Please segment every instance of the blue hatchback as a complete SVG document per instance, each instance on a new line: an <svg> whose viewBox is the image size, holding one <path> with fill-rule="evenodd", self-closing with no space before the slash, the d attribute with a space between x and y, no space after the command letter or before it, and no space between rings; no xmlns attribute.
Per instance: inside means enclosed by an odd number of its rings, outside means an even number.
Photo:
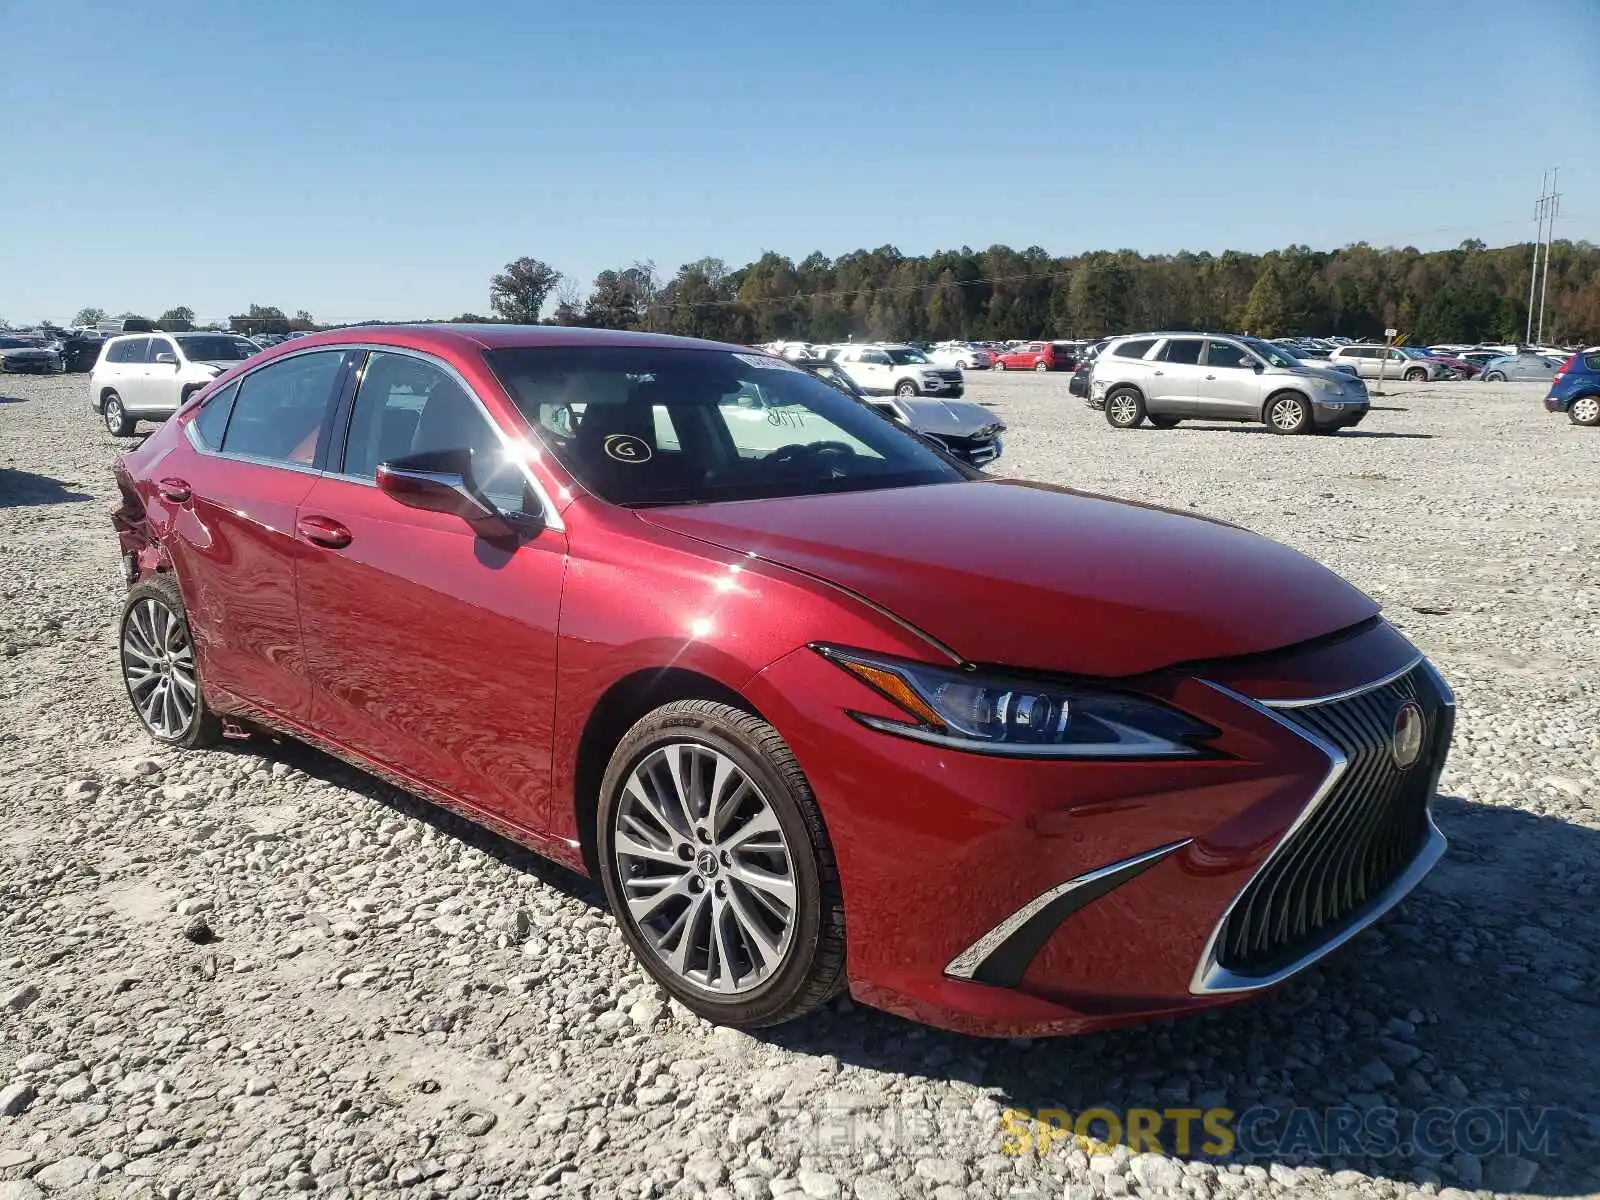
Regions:
<svg viewBox="0 0 1600 1200"><path fill-rule="evenodd" d="M1600 346L1586 349L1574 354L1553 378L1550 391L1544 401L1546 409L1552 412L1566 412L1573 423L1585 426L1600 426Z"/></svg>

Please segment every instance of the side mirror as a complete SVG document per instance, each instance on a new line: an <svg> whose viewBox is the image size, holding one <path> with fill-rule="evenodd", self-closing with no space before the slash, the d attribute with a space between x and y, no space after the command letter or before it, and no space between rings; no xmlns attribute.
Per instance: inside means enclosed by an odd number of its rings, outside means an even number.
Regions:
<svg viewBox="0 0 1600 1200"><path fill-rule="evenodd" d="M170 365L175 367L178 365L176 356L168 352L159 352L153 360L156 365Z"/></svg>
<svg viewBox="0 0 1600 1200"><path fill-rule="evenodd" d="M1257 360L1258 361L1252 361L1251 366L1252 369L1255 373L1260 374L1264 372L1264 364Z"/></svg>
<svg viewBox="0 0 1600 1200"><path fill-rule="evenodd" d="M379 489L400 503L410 507L460 517L481 532L502 535L511 530L504 515L480 493L473 480L471 449L463 448L420 453L380 463L376 472L376 482Z"/></svg>

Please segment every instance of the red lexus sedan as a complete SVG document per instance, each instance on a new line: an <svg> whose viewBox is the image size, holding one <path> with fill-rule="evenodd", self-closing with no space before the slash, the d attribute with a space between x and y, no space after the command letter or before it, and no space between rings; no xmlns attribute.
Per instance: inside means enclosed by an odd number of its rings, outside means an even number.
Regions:
<svg viewBox="0 0 1600 1200"><path fill-rule="evenodd" d="M121 626L121 663L131 701L152 737L185 748L266 729L307 741L599 879L637 957L671 994L710 1020L753 1027L796 1017L847 987L857 999L936 1025L1001 1036L1072 1032L1216 1005L1279 983L1339 946L1402 899L1444 852L1429 806L1452 733L1450 689L1368 598L1302 555L1225 523L1050 486L987 478L781 359L709 342L563 328L445 326L350 329L305 337L231 368L119 463L117 526L130 587Z"/></svg>

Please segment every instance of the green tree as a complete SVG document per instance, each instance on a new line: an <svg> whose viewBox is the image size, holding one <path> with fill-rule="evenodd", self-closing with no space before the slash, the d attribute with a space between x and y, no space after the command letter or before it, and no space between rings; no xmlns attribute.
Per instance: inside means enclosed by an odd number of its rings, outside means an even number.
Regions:
<svg viewBox="0 0 1600 1200"><path fill-rule="evenodd" d="M184 306L178 306L165 311L158 319L156 323L164 330L179 332L188 331L194 328L195 313L191 308Z"/></svg>
<svg viewBox="0 0 1600 1200"><path fill-rule="evenodd" d="M536 324L546 300L563 278L560 272L542 261L529 257L521 257L507 264L503 271L493 276L490 283L491 308L498 317L511 323Z"/></svg>
<svg viewBox="0 0 1600 1200"><path fill-rule="evenodd" d="M79 310L72 322L74 326L92 326L107 319L107 314L105 310L97 307L86 307Z"/></svg>
<svg viewBox="0 0 1600 1200"><path fill-rule="evenodd" d="M229 327L231 331L247 334L267 334L282 335L291 331L291 323L283 311L275 306L264 306L252 303L245 313L229 316Z"/></svg>

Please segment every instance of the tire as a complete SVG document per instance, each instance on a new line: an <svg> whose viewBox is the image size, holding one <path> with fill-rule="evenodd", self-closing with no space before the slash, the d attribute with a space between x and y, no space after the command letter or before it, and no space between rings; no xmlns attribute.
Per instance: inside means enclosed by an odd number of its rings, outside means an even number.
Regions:
<svg viewBox="0 0 1600 1200"><path fill-rule="evenodd" d="M1568 410L1569 419L1573 424L1586 427L1600 426L1600 396L1591 394L1577 397L1573 400Z"/></svg>
<svg viewBox="0 0 1600 1200"><path fill-rule="evenodd" d="M1050 369L1047 364L1041 361L1041 362L1035 364L1033 370L1036 372L1046 372Z"/></svg>
<svg viewBox="0 0 1600 1200"><path fill-rule="evenodd" d="M1125 386L1112 389L1106 397L1104 412L1107 420L1115 429L1132 429L1142 424L1146 416L1146 409L1143 397L1135 388Z"/></svg>
<svg viewBox="0 0 1600 1200"><path fill-rule="evenodd" d="M1148 419L1153 428L1160 430L1169 430L1175 428L1179 425L1181 419L1172 417L1159 416L1149 415Z"/></svg>
<svg viewBox="0 0 1600 1200"><path fill-rule="evenodd" d="M1292 435L1308 432L1312 425L1311 405L1308 399L1296 392L1284 392L1269 398L1263 412L1263 420L1275 434Z"/></svg>
<svg viewBox="0 0 1600 1200"><path fill-rule="evenodd" d="M766 722L729 704L689 699L659 707L636 723L617 745L603 778L597 816L596 842L603 887L626 941L645 969L675 998L706 1020L742 1028L759 1028L797 1018L832 998L845 984L844 907L831 846L810 785L780 734ZM708 831L712 785L721 777L723 804L735 798L720 836ZM781 885L771 892L743 881L758 875ZM639 906L661 896L669 898L639 912ZM684 950L685 932L699 935ZM748 833L761 820L765 833ZM792 904L779 898L786 888Z"/></svg>
<svg viewBox="0 0 1600 1200"><path fill-rule="evenodd" d="M1506 376L1501 371L1492 371L1483 375L1483 382L1500 383L1507 382Z"/></svg>
<svg viewBox="0 0 1600 1200"><path fill-rule="evenodd" d="M965 371L971 369L970 365L966 360L961 360L955 364L958 369Z"/></svg>
<svg viewBox="0 0 1600 1200"><path fill-rule="evenodd" d="M137 425L137 419L129 416L125 410L119 394L112 389L103 397L101 410L103 419L108 432L114 437L126 437L132 435Z"/></svg>
<svg viewBox="0 0 1600 1200"><path fill-rule="evenodd" d="M118 628L119 659L126 690L137 716L149 735L161 743L193 750L213 745L221 740L222 726L205 701L181 593L174 576L158 573L134 585L128 593Z"/></svg>
<svg viewBox="0 0 1600 1200"><path fill-rule="evenodd" d="M1006 365L1001 361L997 359L992 366L992 371L1001 372L1007 370Z"/></svg>
<svg viewBox="0 0 1600 1200"><path fill-rule="evenodd" d="M920 395L920 390L915 382L908 380L903 380L895 387L895 395L902 397L915 397Z"/></svg>
<svg viewBox="0 0 1600 1200"><path fill-rule="evenodd" d="M1409 369L1403 374L1403 379L1409 382L1425 382L1428 378L1428 372L1423 369Z"/></svg>

